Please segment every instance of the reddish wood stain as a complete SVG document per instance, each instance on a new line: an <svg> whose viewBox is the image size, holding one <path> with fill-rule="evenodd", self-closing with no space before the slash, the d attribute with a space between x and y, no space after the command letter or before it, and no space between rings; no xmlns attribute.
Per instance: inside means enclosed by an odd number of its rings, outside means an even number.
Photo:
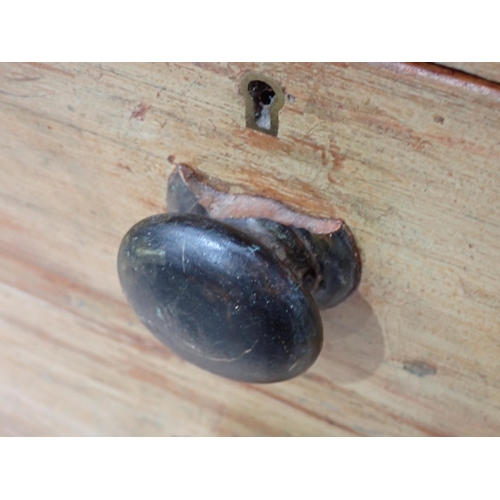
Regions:
<svg viewBox="0 0 500 500"><path fill-rule="evenodd" d="M136 119L140 121L144 121L147 111L152 107L143 103L140 103L134 110L131 115L129 119Z"/></svg>

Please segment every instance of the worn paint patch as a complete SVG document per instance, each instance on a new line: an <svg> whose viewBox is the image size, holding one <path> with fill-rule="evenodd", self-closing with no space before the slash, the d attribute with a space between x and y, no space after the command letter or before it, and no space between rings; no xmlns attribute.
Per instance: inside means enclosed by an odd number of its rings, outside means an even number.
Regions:
<svg viewBox="0 0 500 500"><path fill-rule="evenodd" d="M424 377L430 375L435 375L437 371L437 367L426 362L417 360L413 360L411 361L405 361L403 364L403 369L414 375L420 377Z"/></svg>

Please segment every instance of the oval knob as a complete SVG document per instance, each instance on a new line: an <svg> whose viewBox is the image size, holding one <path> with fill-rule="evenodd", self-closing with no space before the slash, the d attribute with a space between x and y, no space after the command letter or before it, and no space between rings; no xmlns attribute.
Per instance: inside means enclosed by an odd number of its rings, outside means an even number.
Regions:
<svg viewBox="0 0 500 500"><path fill-rule="evenodd" d="M191 205L193 213L172 213L152 216L134 225L123 238L118 255L118 274L126 297L139 318L160 341L189 362L218 375L245 382L276 382L292 378L306 371L319 356L323 340L322 324L318 306L331 307L349 295L358 283L360 271L359 259L352 237L345 226L334 233L316 235L303 228L297 228L264 218L228 218L221 220L212 219L198 206Z"/></svg>

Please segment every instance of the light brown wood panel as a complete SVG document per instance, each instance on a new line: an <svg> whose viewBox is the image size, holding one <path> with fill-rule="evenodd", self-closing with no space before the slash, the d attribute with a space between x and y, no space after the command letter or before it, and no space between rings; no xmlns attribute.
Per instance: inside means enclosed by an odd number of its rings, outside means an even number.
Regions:
<svg viewBox="0 0 500 500"><path fill-rule="evenodd" d="M500 83L500 62L445 62L440 64L450 68L456 69L494 82Z"/></svg>
<svg viewBox="0 0 500 500"><path fill-rule="evenodd" d="M0 64L1 155L0 178L0 434L8 435L500 435L500 198L500 91L421 67L401 64L36 64ZM137 220L165 210L166 179L176 162L183 162L205 174L234 184L239 191L268 195L310 215L343 218L353 230L362 252L364 268L359 291L337 308L324 312L325 346L316 364L305 375L287 382L263 386L235 383L204 372L178 358L155 340L138 321L124 299L116 274L116 255L121 238ZM278 138L245 128L244 98L238 92L239 82L247 70L260 71L283 86L288 97L281 112Z"/></svg>

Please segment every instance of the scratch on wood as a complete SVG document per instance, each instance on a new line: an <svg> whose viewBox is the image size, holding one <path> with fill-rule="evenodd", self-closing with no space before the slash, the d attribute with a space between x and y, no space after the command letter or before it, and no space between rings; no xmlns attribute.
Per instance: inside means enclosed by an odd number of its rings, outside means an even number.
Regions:
<svg viewBox="0 0 500 500"><path fill-rule="evenodd" d="M143 103L140 103L134 110L131 115L129 119L136 119L140 121L144 121L146 113L152 107Z"/></svg>
<svg viewBox="0 0 500 500"><path fill-rule="evenodd" d="M73 78L75 77L75 75L69 72L45 63L31 62L26 64L30 65L30 66L55 72L69 76Z"/></svg>
<svg viewBox="0 0 500 500"><path fill-rule="evenodd" d="M416 360L409 361L405 361L403 364L403 369L408 372L419 377L424 377L430 375L435 375L437 371L437 367L428 363L424 361Z"/></svg>

